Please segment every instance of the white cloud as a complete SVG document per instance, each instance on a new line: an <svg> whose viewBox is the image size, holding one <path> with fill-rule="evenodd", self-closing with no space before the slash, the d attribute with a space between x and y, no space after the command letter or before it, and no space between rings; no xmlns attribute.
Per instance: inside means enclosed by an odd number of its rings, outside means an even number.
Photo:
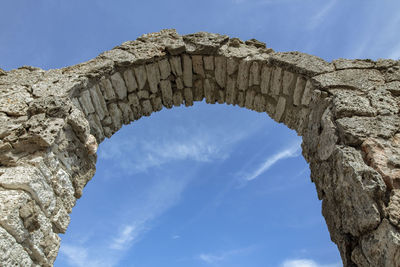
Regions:
<svg viewBox="0 0 400 267"><path fill-rule="evenodd" d="M279 161L287 158L296 157L300 155L300 143L295 143L295 144L288 148L286 148L270 156L255 170L245 175L245 180L250 181L255 179L270 168Z"/></svg>
<svg viewBox="0 0 400 267"><path fill-rule="evenodd" d="M317 28L324 20L326 16L327 18L328 13L332 10L335 5L337 1L338 0L331 0L330 2L326 3L324 7L318 12L313 16L310 18L309 27L310 30Z"/></svg>
<svg viewBox="0 0 400 267"><path fill-rule="evenodd" d="M94 267L99 266L106 267L110 267L115 265L114 259L116 258L112 257L107 258L101 257L95 257L91 255L86 247L66 244L63 244L60 248L60 254L66 257L67 261L71 266L84 267Z"/></svg>
<svg viewBox="0 0 400 267"><path fill-rule="evenodd" d="M134 225L126 225L119 234L113 241L110 245L110 248L118 250L122 250L127 248L134 239L139 233L138 228Z"/></svg>
<svg viewBox="0 0 400 267"><path fill-rule="evenodd" d="M106 221L109 229L118 229L107 233L107 231L97 240L87 240L79 245L73 243L63 244L60 249L60 253L65 256L68 262L72 266L84 267L100 266L108 267L117 266L129 248L141 240L152 227L158 217L176 204L180 199L182 193L190 181L191 177L182 177L179 179L173 179L165 176L163 179L157 181L148 188L137 198L133 197L132 201L126 203L126 206L118 207L121 211L121 216L114 217L111 223ZM173 238L179 238L178 235Z"/></svg>
<svg viewBox="0 0 400 267"><path fill-rule="evenodd" d="M200 254L199 257L199 259L207 263L212 264L216 262L217 262L221 261L225 259L225 255L215 256L217 255L207 254Z"/></svg>
<svg viewBox="0 0 400 267"><path fill-rule="evenodd" d="M144 172L154 167L160 167L165 164L179 161L188 160L196 162L212 162L224 160L228 158L234 145L254 132L257 128L244 131L227 131L222 128L212 129L204 129L200 126L199 129L188 128L183 131L174 129L162 139L156 136L143 136L139 138L134 137L129 139L115 137L112 142L106 142L102 144L99 149L99 156L100 160L106 160L118 166L117 170L130 174Z"/></svg>
<svg viewBox="0 0 400 267"><path fill-rule="evenodd" d="M217 264L224 261L228 260L237 255L250 252L255 248L252 246L249 247L231 250L216 254L210 253L203 253L199 254L196 258L208 264L213 265Z"/></svg>
<svg viewBox="0 0 400 267"><path fill-rule="evenodd" d="M309 259L287 259L289 260L285 260L281 265L281 267L340 267L341 265L340 263L332 264L320 264L313 260Z"/></svg>

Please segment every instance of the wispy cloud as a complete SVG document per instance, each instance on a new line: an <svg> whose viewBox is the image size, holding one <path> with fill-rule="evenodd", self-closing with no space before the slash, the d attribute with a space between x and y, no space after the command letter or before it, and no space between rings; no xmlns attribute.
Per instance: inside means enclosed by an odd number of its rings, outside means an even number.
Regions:
<svg viewBox="0 0 400 267"><path fill-rule="evenodd" d="M136 238L140 232L140 230L134 225L126 225L118 235L112 242L109 247L116 250L123 250L129 247L130 243L134 240L135 236Z"/></svg>
<svg viewBox="0 0 400 267"><path fill-rule="evenodd" d="M121 211L121 216L114 217L112 222L108 222L108 228L117 229L106 233L100 237L98 241L91 240L78 244L63 244L60 251L61 255L65 256L68 262L72 266L89 266L103 266L108 267L117 266L119 261L123 258L129 248L144 238L146 233L151 230L157 219L169 209L179 202L182 193L191 180L192 176L177 179L166 177L156 181L143 192L140 197L136 198L132 202L126 203L126 206L120 207Z"/></svg>
<svg viewBox="0 0 400 267"><path fill-rule="evenodd" d="M331 12L331 11L336 4L337 0L332 0L328 2L327 2L323 8L316 13L310 18L309 25L308 25L310 30L312 30L318 27L324 20L326 16L327 18L328 13Z"/></svg>
<svg viewBox="0 0 400 267"><path fill-rule="evenodd" d="M212 253L203 253L199 254L196 258L208 264L212 265L216 265L223 262L228 260L237 255L251 252L254 248L253 246L249 247L237 249L226 251L219 253L216 254Z"/></svg>
<svg viewBox="0 0 400 267"><path fill-rule="evenodd" d="M309 259L287 259L289 260L285 260L281 265L281 267L340 267L341 265L340 263L330 264L320 264L313 260Z"/></svg>
<svg viewBox="0 0 400 267"><path fill-rule="evenodd" d="M112 257L107 258L94 256L90 254L87 247L75 245L63 244L60 248L60 254L65 257L67 261L70 266L85 267L95 267L99 266L106 267L111 267L115 265L116 258Z"/></svg>
<svg viewBox="0 0 400 267"><path fill-rule="evenodd" d="M141 138L115 138L112 143L108 141L100 145L99 152L99 158L117 166L117 170L130 174L144 172L154 167L159 167L169 163L187 160L201 163L222 161L228 158L235 144L253 133L253 129L245 131L236 131L230 132L220 129L204 129L200 127L197 129L186 129L182 131L172 130L170 134L163 138L155 136L141 136ZM127 153L131 156L126 157Z"/></svg>
<svg viewBox="0 0 400 267"><path fill-rule="evenodd" d="M280 151L266 158L266 160L257 168L253 171L252 172L248 172L244 177L245 181L250 181L255 179L265 172L275 164L279 161L287 158L296 157L300 155L300 143L296 143L291 146Z"/></svg>

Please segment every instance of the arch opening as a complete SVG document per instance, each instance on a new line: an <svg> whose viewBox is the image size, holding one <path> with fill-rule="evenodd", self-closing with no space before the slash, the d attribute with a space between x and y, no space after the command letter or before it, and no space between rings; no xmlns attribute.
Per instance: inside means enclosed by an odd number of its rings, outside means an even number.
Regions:
<svg viewBox="0 0 400 267"><path fill-rule="evenodd" d="M251 263L254 257L262 258L267 266L277 266L286 259L311 258L321 263L331 263L337 261L328 251L302 254L294 251L297 244L298 251L305 247L312 250L322 246L323 241L330 242L325 228L320 231L321 221L310 215L319 215L320 205L317 201L314 186L309 181L308 174L296 178L297 170L289 171L297 164L301 165L301 171L308 167L300 155L299 137L282 125L276 129L277 124L263 114L247 111L242 108L220 105L208 105L202 102L188 108L184 107L161 111L122 128L118 133L99 147L96 175L83 191L83 199L96 206L109 205L107 200L98 202L96 195L103 193L108 196L118 195L114 212L105 210L103 214L110 214L114 223L101 222L105 229L113 229L112 237L105 242L112 243L126 228L139 219L141 213L137 206L144 206L148 210L153 210L145 203L154 203L151 197L143 202L143 194L162 188L171 188L171 195L166 195L162 190L153 194L165 199L159 202L168 203L176 196L170 186L180 189L185 184L178 201L158 217L148 223L150 230L142 235L134 237L139 239L121 265L135 264L150 266L164 265L191 266L206 264L207 256L219 256L228 251L238 251L237 255L218 264ZM286 150L295 151L295 156L278 162L267 171L250 181L246 181L275 155ZM72 212L71 223L66 234L78 236L86 230L77 230L87 224L92 231L95 226L89 221L82 222ZM63 241L67 248L79 247L74 238L65 236L62 241L58 260L59 264L68 260L63 250ZM142 164L149 157L164 163L159 167ZM120 211L124 212L135 210L131 217L120 220ZM78 212L88 214L81 209L91 209L79 199ZM152 251L157 251L157 258L145 256L150 246ZM222 244L221 239L231 237L231 244ZM184 256L189 259L180 263L173 260ZM126 155L118 157L114 154L121 149ZM94 250L87 249L89 263ZM124 171L115 171L121 168L119 164L130 167ZM105 243L107 252L99 253L104 256L112 252ZM296 200L289 201L287 195L296 196ZM149 181L149 187L145 187L140 181ZM99 214L94 223L105 218ZM96 234L97 245L103 241ZM307 237L306 229L314 233ZM103 173L109 168L113 171L108 174ZM171 158L164 158L168 150ZM102 190L100 184L109 184ZM296 239L303 240L294 245ZM121 164L124 159L130 162ZM157 187L151 181L157 181ZM204 246L207 241L210 245Z"/></svg>

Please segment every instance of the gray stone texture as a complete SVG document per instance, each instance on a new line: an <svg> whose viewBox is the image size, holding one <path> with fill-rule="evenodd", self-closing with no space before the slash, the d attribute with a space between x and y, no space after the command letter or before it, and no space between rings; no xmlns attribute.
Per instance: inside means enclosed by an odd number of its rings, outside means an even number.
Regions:
<svg viewBox="0 0 400 267"><path fill-rule="evenodd" d="M315 184L332 241L337 244L344 266L400 266L400 62L393 60L355 60L339 59L329 63L317 57L297 52L277 53L255 39L244 42L238 39L204 32L181 36L173 30L163 30L157 33L146 34L102 54L90 61L63 69L46 71L31 67L24 67L6 72L1 70L0 84L0 266L52 266L56 257L60 242L58 234L65 232L69 223L69 216L84 187L94 175L97 147L105 138L109 138L124 125L162 109L182 105L189 106L204 99L208 103L226 103L265 113L294 130L303 138L303 155L310 165L311 179Z"/></svg>

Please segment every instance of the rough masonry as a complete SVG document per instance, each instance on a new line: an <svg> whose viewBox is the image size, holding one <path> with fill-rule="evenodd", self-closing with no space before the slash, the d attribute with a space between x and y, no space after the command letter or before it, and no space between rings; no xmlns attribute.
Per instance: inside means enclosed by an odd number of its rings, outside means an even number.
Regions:
<svg viewBox="0 0 400 267"><path fill-rule="evenodd" d="M69 215L87 182L94 176L97 145L109 138L123 126L162 109L181 105L190 106L199 101L239 106L259 112L265 112L277 122L281 122L301 135L303 154L311 169L311 179L315 184L332 240L338 246L344 266L400 266L400 61L386 59L376 61L339 59L329 63L317 57L297 52L276 52L254 39L244 42L236 38L202 32L183 36L178 35L174 30L163 30L157 33L146 34L134 41L127 42L87 62L66 68L45 71L38 68L26 66L7 72L0 70L0 266L52 266L60 245L59 233L65 233L70 219Z"/></svg>

